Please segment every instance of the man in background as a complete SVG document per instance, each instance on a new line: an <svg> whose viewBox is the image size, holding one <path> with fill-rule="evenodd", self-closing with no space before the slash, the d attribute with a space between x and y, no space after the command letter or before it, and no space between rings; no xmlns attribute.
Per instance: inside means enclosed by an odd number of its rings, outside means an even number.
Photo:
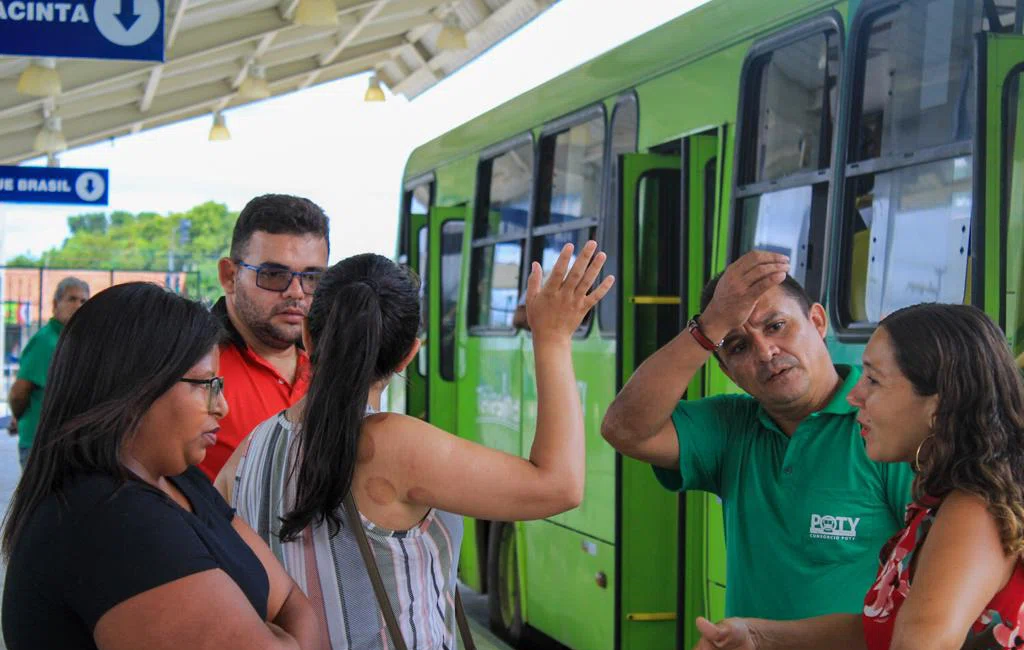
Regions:
<svg viewBox="0 0 1024 650"><path fill-rule="evenodd" d="M88 284L76 277L66 277L58 283L53 299L53 313L49 322L33 335L25 346L21 356L16 380L10 388L8 402L12 415L8 428L11 435L18 434L19 461L23 469L33 443L40 417L48 370L62 329L74 314L89 297L90 290Z"/></svg>

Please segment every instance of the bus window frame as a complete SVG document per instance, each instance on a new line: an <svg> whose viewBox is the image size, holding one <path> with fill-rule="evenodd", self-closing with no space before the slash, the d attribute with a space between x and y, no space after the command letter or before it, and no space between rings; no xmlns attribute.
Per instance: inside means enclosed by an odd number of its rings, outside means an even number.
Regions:
<svg viewBox="0 0 1024 650"><path fill-rule="evenodd" d="M741 247L741 206L746 199L796 187L811 187L813 206L815 187L825 184L826 189L821 199L825 205L821 224L809 223L808 245L810 250L808 269L803 285L813 300L823 301L829 267L831 231L833 221L832 198L836 183L842 177L836 166L841 154L845 80L848 75L845 21L838 11L833 8L756 41L747 53L741 68L736 126L733 148L733 168L729 211L727 264L739 258ZM763 65L760 59L771 53L828 31L834 31L838 42L839 55L836 88L836 107L829 146L829 163L822 168L794 173L772 180L747 182L746 170L756 164L756 152L746 161L747 154L756 148L757 126ZM750 146L752 137L756 147Z"/></svg>
<svg viewBox="0 0 1024 650"><path fill-rule="evenodd" d="M622 189L620 179L615 178L617 191L612 195L613 174L617 176L621 173L615 156L612 151L613 137L613 128L621 107L631 104L635 107L636 118L632 150L625 153L636 153L639 145L640 121L641 116L639 98L635 89L619 94L606 125L604 178L600 222L597 228L598 243L604 247L610 227L617 230L616 245L621 249L615 252L616 268L602 270L602 279L609 274L621 277L622 252L621 248L622 230L622 216L618 203ZM594 309L599 334L605 339L618 340L619 318L622 309L620 293L616 290L617 303L614 307L615 320L609 328L602 320L600 304Z"/></svg>
<svg viewBox="0 0 1024 650"><path fill-rule="evenodd" d="M584 108L549 122L542 127L536 142L536 161L531 212L528 221L528 233L524 269L520 276L520 296L526 291L529 269L536 257L535 239L558 233L587 230L587 239L595 239L602 219L604 196L606 192L610 120L605 105L601 102ZM550 193L541 192L542 183L547 182L550 187L553 179L542 178L542 174L545 152L545 144L574 127L599 118L603 121L602 167L598 190L599 194L597 217L577 219L567 223L534 225L541 208L541 199L546 196L550 203ZM580 326L573 334L574 339L587 338L595 320L596 308L587 314ZM550 210L550 204L543 209Z"/></svg>
<svg viewBox="0 0 1024 650"><path fill-rule="evenodd" d="M459 250L459 268L462 269L466 229L465 220L453 219L448 219L440 222L439 255L438 269L440 280L436 310L439 315L438 326L439 333L443 339L442 325L443 325L445 297L444 292L444 245L445 230L450 226L457 227L462 240ZM444 346L438 341L438 375L445 381L452 382L456 381L457 369L456 359L457 355L457 335L459 314L458 305L461 288L461 283L456 289L455 297L456 311L455 322L452 332L454 339L450 349L450 355L446 358ZM446 375L446 370L452 371Z"/></svg>
<svg viewBox="0 0 1024 650"><path fill-rule="evenodd" d="M469 229L470 238L469 249L469 279L467 307L467 331L469 336L515 336L518 331L517 327L500 328L474 323L479 297L475 288L479 281L480 269L476 262L475 250L508 242L522 242L523 250L520 256L520 292L522 291L524 261L527 255L535 201L534 197L539 159L537 140L531 130L517 135L490 146L481 151L478 158L476 172L476 184L472 220ZM529 183L531 195L528 201L527 228L521 233L499 235L477 236L480 224L490 206L490 173L485 174L483 170L486 164L502 155L528 143L532 150L533 176Z"/></svg>
<svg viewBox="0 0 1024 650"><path fill-rule="evenodd" d="M851 22L849 42L845 55L851 66L842 84L841 99L836 139L840 149L833 161L835 171L829 204L833 214L828 223L836 230L830 237L836 252L831 263L833 272L827 284L830 298L827 309L837 340L842 343L865 344L879 323L850 320L844 301L848 299L852 268L846 248L851 242L852 234L848 216L855 207L856 196L848 196L848 185L857 177L920 166L930 163L970 155L972 159L972 202L970 218L970 255L974 257L967 270L971 281L973 302L978 305L984 293L984 204L985 176L984 171L986 86L982 63L983 49L976 44L988 31L974 33L975 46L972 59L975 75L975 96L967 99L975 111L973 131L969 140L944 144L914 151L864 160L852 160L852 153L858 150L860 133L860 116L866 77L867 49L871 37L870 26L885 14L898 10L905 0L863 0ZM1020 23L1022 2L1018 0L1015 24Z"/></svg>
<svg viewBox="0 0 1024 650"><path fill-rule="evenodd" d="M416 188L424 184L430 184L428 212L434 203L436 190L436 175L434 171L430 171L407 180L402 185L402 202L400 207L399 224L399 238L397 254L397 260L399 264L408 265L409 247L409 218L413 194Z"/></svg>

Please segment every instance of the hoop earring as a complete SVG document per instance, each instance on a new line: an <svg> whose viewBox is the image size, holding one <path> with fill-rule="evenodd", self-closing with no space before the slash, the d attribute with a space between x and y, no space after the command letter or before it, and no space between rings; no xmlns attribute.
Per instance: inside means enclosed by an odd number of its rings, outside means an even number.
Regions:
<svg viewBox="0 0 1024 650"><path fill-rule="evenodd" d="M920 462L920 453L923 446L927 440L934 437L934 434L928 434L921 442L917 448L914 461L913 466L915 473L920 473L921 469Z"/></svg>

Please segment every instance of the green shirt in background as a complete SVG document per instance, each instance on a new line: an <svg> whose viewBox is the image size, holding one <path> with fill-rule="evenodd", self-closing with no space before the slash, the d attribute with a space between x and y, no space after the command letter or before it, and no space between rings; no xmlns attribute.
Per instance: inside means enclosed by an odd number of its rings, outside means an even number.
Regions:
<svg viewBox="0 0 1024 650"><path fill-rule="evenodd" d="M36 333L27 343L22 353L17 378L31 382L34 386L30 394L29 405L18 421L19 448L28 449L32 446L39 421L43 397L48 371L63 325L52 317L49 322Z"/></svg>
<svg viewBox="0 0 1024 650"><path fill-rule="evenodd" d="M695 401L681 401L672 415L680 445L680 472L655 468L657 479L669 490L704 490L720 496L723 506L727 566L726 615L786 620L832 613L861 613L866 592L876 577L880 550L886 541L903 526L906 503L911 502L912 471L907 464L876 463L867 457L856 416L857 410L845 400L860 375L860 368L835 366L844 382L828 406L801 422L791 438L783 433L754 399L746 395L723 395Z"/></svg>

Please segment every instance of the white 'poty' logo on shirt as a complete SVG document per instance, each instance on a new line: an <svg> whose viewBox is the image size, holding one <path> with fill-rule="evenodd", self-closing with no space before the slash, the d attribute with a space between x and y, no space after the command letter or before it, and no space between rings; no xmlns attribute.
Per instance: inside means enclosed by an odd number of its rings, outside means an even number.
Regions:
<svg viewBox="0 0 1024 650"><path fill-rule="evenodd" d="M811 514L809 534L812 538L825 539L836 539L851 540L856 539L856 530L861 519L848 517L827 515Z"/></svg>

